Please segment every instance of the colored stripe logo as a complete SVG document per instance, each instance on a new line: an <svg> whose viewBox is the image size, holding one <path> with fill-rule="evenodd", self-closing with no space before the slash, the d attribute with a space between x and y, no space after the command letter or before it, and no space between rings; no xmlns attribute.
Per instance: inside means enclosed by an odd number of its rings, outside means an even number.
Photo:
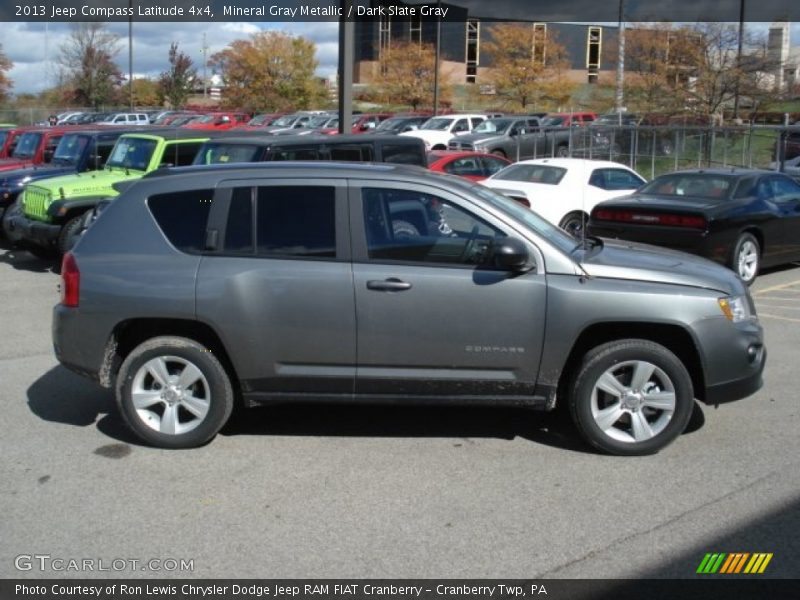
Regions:
<svg viewBox="0 0 800 600"><path fill-rule="evenodd" d="M704 557L697 569L696 573L701 574L759 574L764 573L773 556L773 553L707 553Z"/></svg>

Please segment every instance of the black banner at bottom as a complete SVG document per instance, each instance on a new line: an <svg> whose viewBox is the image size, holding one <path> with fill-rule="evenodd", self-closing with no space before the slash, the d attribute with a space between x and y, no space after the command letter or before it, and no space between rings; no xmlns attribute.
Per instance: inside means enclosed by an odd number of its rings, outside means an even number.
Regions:
<svg viewBox="0 0 800 600"><path fill-rule="evenodd" d="M159 598L166 600L416 600L525 600L541 599L556 600L662 600L787 600L800 597L797 579L771 579L731 575L674 580L655 579L645 580L572 580L560 579L490 580L380 579L370 580L320 579L298 580L257 579L239 580L213 579L183 580L173 579L151 580L124 579L0 580L0 600L139 600Z"/></svg>

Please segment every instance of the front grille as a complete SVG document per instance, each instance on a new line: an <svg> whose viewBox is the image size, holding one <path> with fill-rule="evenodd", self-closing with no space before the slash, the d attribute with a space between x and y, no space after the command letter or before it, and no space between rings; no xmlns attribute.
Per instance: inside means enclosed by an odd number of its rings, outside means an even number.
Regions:
<svg viewBox="0 0 800 600"><path fill-rule="evenodd" d="M40 220L47 220L47 212L51 199L51 195L49 190L28 185L23 192L23 196L24 212L26 216Z"/></svg>
<svg viewBox="0 0 800 600"><path fill-rule="evenodd" d="M453 141L448 142L448 149L452 150L471 151L474 149L471 143L465 142Z"/></svg>

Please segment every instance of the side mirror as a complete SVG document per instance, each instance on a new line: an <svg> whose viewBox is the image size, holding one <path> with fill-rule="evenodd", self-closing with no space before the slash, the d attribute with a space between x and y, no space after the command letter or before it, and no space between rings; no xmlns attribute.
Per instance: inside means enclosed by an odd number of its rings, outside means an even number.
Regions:
<svg viewBox="0 0 800 600"><path fill-rule="evenodd" d="M498 241L493 245L492 252L492 259L495 266L499 268L517 272L522 272L530 269L529 260L530 258L527 246L523 241L517 238L509 237Z"/></svg>

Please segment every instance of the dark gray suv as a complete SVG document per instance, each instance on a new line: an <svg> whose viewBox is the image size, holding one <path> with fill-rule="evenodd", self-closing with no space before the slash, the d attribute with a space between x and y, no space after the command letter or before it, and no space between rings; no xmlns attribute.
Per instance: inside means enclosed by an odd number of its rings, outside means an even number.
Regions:
<svg viewBox="0 0 800 600"><path fill-rule="evenodd" d="M766 353L762 333L748 289L731 271L700 258L647 246L592 239L579 241L504 196L462 180L409 166L330 163L280 163L177 168L135 183L106 210L62 263L62 302L55 308L53 330L55 351L62 364L116 390L119 407L129 426L144 440L160 447L193 447L209 441L226 422L237 400L248 406L274 402L356 400L378 402L479 403L549 409L565 402L581 435L594 446L615 455L655 453L677 437L688 424L695 398L712 405L749 396L760 388Z"/></svg>

